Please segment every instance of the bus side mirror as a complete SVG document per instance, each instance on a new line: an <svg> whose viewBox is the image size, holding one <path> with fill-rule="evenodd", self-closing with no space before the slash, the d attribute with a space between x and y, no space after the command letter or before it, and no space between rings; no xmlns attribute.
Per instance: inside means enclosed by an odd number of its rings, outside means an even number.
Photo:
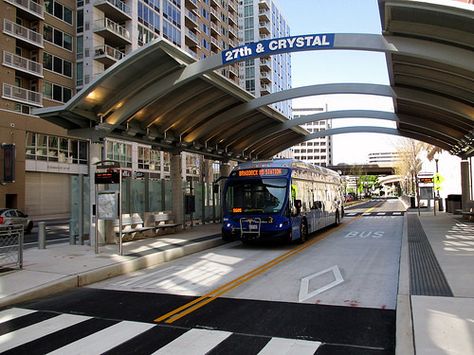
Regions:
<svg viewBox="0 0 474 355"><path fill-rule="evenodd" d="M213 184L213 192L214 194L218 194L219 192L219 185L217 184Z"/></svg>

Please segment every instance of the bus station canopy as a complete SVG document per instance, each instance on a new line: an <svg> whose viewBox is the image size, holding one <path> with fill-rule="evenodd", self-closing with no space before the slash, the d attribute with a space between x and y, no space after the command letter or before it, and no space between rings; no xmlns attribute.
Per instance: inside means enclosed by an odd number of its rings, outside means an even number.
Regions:
<svg viewBox="0 0 474 355"><path fill-rule="evenodd" d="M395 111L399 118L398 129L403 132L410 132L414 138L428 128L434 128L434 137L448 143L452 154L471 157L474 153L474 62L472 58L474 51L474 6L456 1L441 1L379 0L383 35L389 42L392 37L411 43L413 56L390 51L386 54L391 86L397 91L406 91L410 95L400 95L394 99ZM423 51L436 53L437 61L423 58ZM453 61L455 55L458 62L465 63L461 66Z"/></svg>
<svg viewBox="0 0 474 355"><path fill-rule="evenodd" d="M152 145L168 151L186 151L199 153L212 158L245 160L251 158L241 149L234 149L241 140L245 140L261 129L276 126L288 119L269 106L249 111L242 117L228 125L219 125L219 119L234 108L249 102L254 99L252 95L218 73L212 72L193 73L188 75L185 69L197 60L163 39L138 50L113 66L95 81L83 89L63 106L41 109L38 113L40 117L66 128L70 134L98 141L106 137L130 140ZM304 137L309 132L299 127L291 127L268 137L268 146L277 149L282 142ZM192 138L200 127L212 121L211 129L197 138Z"/></svg>
<svg viewBox="0 0 474 355"><path fill-rule="evenodd" d="M209 158L243 160L269 157L296 144L319 136L355 132L375 132L393 134L412 138L433 144L462 157L473 156L474 149L474 6L453 1L415 0L379 0L379 5L383 34L335 34L334 51L351 49L382 52L386 54L390 85L377 85L357 83L314 85L309 87L292 89L256 98L214 70L225 67L220 54L197 61L185 52L165 40L152 42L127 56L85 87L63 106L39 109L34 112L39 116L68 130L70 135L87 138L96 141L109 137L136 141L173 152L186 151L202 154ZM365 127L346 127L311 134L299 125L309 120L303 117L291 121L269 105L275 102L287 100L297 97L340 93L367 94L393 97L395 112L350 110L315 114L310 119L363 117L393 120L397 124L395 129L371 126Z"/></svg>

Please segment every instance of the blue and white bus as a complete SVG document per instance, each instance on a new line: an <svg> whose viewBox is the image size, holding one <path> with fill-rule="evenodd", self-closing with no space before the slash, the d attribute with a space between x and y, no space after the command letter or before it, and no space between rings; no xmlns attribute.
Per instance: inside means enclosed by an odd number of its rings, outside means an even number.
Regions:
<svg viewBox="0 0 474 355"><path fill-rule="evenodd" d="M342 178L335 172L327 168L311 165L297 160L280 160L258 161L243 163L233 169L225 184L223 194L223 216L222 237L226 240L240 239L244 242L253 240L276 239L304 242L309 234L330 225L338 225L344 215Z"/></svg>

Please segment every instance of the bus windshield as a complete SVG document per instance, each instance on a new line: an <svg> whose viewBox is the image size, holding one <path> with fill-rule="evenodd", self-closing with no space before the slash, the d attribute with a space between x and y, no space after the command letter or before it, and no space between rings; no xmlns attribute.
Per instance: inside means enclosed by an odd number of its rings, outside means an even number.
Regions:
<svg viewBox="0 0 474 355"><path fill-rule="evenodd" d="M264 178L261 179L241 180L230 181L227 187L225 198L225 208L227 212L234 213L276 213L280 212L283 207L287 192L288 179Z"/></svg>

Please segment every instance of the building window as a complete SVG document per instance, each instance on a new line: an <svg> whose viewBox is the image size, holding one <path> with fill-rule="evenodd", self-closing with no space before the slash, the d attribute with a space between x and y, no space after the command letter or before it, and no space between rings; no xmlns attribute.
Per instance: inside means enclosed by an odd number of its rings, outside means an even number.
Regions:
<svg viewBox="0 0 474 355"><path fill-rule="evenodd" d="M138 168L147 170L158 171L160 170L160 151L152 149L148 147L144 147L138 146Z"/></svg>
<svg viewBox="0 0 474 355"><path fill-rule="evenodd" d="M72 36L60 30L48 25L44 25L44 29L43 34L44 40L54 44L70 51L72 51Z"/></svg>
<svg viewBox="0 0 474 355"><path fill-rule="evenodd" d="M132 145L127 143L120 142L108 140L106 146L106 153L107 159L117 161L120 163L121 167L132 167Z"/></svg>
<svg viewBox="0 0 474 355"><path fill-rule="evenodd" d="M58 57L52 55L44 51L43 56L43 65L45 69L50 70L62 75L72 78L72 63L68 61Z"/></svg>
<svg viewBox="0 0 474 355"><path fill-rule="evenodd" d="M31 132L26 132L26 159L48 161L75 164L88 164L88 147L87 142L58 136L40 134Z"/></svg>
<svg viewBox="0 0 474 355"><path fill-rule="evenodd" d="M69 88L65 87L45 81L43 85L43 93L44 97L50 99L61 102L67 102L72 96L72 90Z"/></svg>
<svg viewBox="0 0 474 355"><path fill-rule="evenodd" d="M45 0L44 4L46 12L58 18L71 25L73 24L73 19L72 21L73 14L72 10L67 7L56 1L50 0Z"/></svg>

